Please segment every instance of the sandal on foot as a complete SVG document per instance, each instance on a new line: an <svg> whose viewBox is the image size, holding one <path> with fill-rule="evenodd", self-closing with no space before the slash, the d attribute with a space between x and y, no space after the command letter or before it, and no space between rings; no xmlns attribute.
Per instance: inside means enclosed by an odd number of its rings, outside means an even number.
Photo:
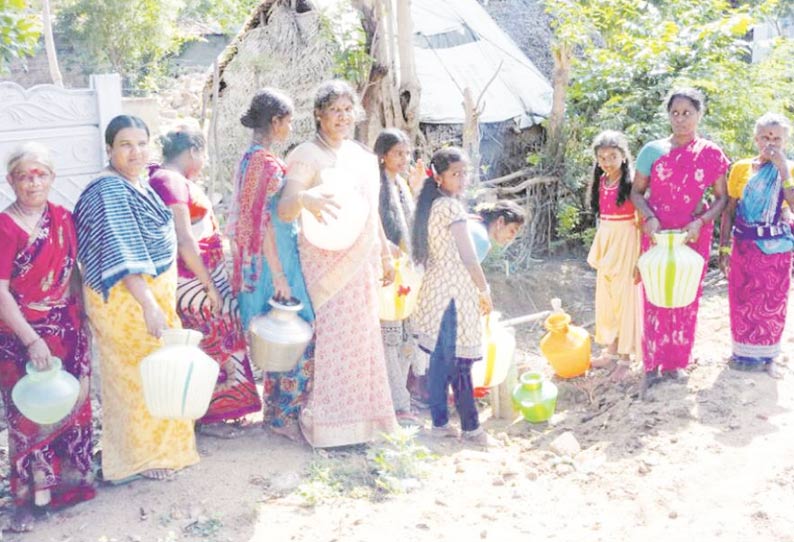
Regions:
<svg viewBox="0 0 794 542"><path fill-rule="evenodd" d="M766 366L766 371L769 376L774 379L782 379L784 376L782 368L778 364L771 360Z"/></svg>
<svg viewBox="0 0 794 542"><path fill-rule="evenodd" d="M631 373L630 362L623 363L621 359L617 364L615 368L609 375L609 380L614 383L621 383L625 381L627 376Z"/></svg>
<svg viewBox="0 0 794 542"><path fill-rule="evenodd" d="M399 424L408 426L415 425L421 425L421 421L419 417L413 412L409 410L404 411L400 411L395 413L395 415Z"/></svg>

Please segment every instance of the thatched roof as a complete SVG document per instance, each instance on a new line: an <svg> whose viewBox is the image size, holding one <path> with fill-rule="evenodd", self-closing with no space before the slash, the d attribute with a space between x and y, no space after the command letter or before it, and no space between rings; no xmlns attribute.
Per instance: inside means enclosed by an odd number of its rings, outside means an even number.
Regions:
<svg viewBox="0 0 794 542"><path fill-rule="evenodd" d="M289 145L308 139L314 131L313 108L312 98L317 84L333 77L334 48L323 26L321 15L305 2L292 2L284 0L266 0L254 10L241 31L221 56L218 101L214 116L215 129L209 135L217 134L211 158L217 171L215 190L227 195L231 188L234 171L242 153L252 140L250 131L241 125L239 119L248 107L255 92L265 86L276 87L286 92L294 100L293 131ZM211 89L214 83L211 75L206 88Z"/></svg>
<svg viewBox="0 0 794 542"><path fill-rule="evenodd" d="M496 22L516 43L522 51L547 78L551 78L553 67L553 60L550 47L553 34L550 24L550 17L545 11L543 0L489 0L484 6L487 12Z"/></svg>

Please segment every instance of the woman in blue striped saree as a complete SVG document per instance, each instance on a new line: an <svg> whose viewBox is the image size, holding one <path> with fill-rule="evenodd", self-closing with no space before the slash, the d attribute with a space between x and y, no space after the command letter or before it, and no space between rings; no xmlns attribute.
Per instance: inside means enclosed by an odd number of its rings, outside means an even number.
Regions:
<svg viewBox="0 0 794 542"><path fill-rule="evenodd" d="M95 334L100 357L102 414L102 470L104 480L121 481L137 475L155 479L168 478L173 471L198 462L193 425L190 421L152 418L144 403L139 366L141 360L160 346L158 338L165 327L181 327L176 311L176 239L171 212L149 185L145 170L148 159L149 131L138 117L118 116L111 121L105 135L110 164L81 194L74 211L78 242L78 258L83 274L86 311Z"/></svg>

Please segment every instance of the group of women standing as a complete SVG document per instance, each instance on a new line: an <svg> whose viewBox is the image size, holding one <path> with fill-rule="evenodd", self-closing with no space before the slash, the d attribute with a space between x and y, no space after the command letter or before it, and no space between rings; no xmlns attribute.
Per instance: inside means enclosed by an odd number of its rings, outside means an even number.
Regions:
<svg viewBox="0 0 794 542"><path fill-rule="evenodd" d="M194 181L205 163L205 140L199 132L183 127L162 136L162 164L149 164L149 129L138 117L116 116L105 129L108 166L84 189L72 213L47 201L56 174L46 148L36 144L23 145L8 160L8 180L17 198L0 216L0 234L5 238L0 255L0 382L10 434L11 485L17 507L11 530L29 530L34 513L94 497L90 394L90 329L95 339L102 379L101 478L115 484L141 476L159 480L199 461L194 430L224 437L235 436L237 420L262 408L247 350L245 331L253 318L270 310L270 299L300 301L302 318L313 324L314 338L293 371L264 374L264 416L266 428L294 440L303 437L315 448L365 443L397 427L396 414L411 417L407 378L415 350L412 327L379 321L378 288L394 279L395 258L410 254L415 244L433 279L426 281L425 298L432 299L436 285L452 279L457 285L421 310L419 346L429 353L438 350L434 337L444 310L445 363L465 359L462 376L479 355L479 312L491 309L487 286L468 237L462 244L459 224L467 216L458 198L465 184L467 161L459 151L436 156L418 202L422 232L414 231L414 197L404 177L411 148L401 132L385 131L376 145L377 158L350 138L358 105L354 90L342 81L323 83L315 99L316 134L281 160L271 149L290 135L293 106L290 98L273 88L259 91L240 120L253 134L236 170L228 230L233 261L232 277L227 277L222 238L209 198ZM159 347L162 330L183 326L203 333L201 348L220 364L220 373L207 413L197 423L152 417L144 404L139 362ZM71 414L55 425L39 425L21 415L10 398L11 390L24 374L25 362L42 371L58 363L80 382L80 396ZM299 231L297 217L307 213L321 223L344 211L321 182L330 171L340 178L366 206L366 217L356 239L344 250L327 250L311 244ZM434 396L434 422L450 431L441 414L453 369L444 364L437 381L417 386ZM453 229L469 278L449 277L459 269L433 269L450 258ZM464 432L478 429L473 401L468 402ZM492 228L506 241L504 218ZM455 295L462 295L459 316L455 322ZM423 181L415 175L409 178L415 187Z"/></svg>
<svg viewBox="0 0 794 542"><path fill-rule="evenodd" d="M607 346L602 356L593 362L598 366L619 365L618 379L625 375L630 353L636 353L644 365L642 392L663 378L682 379L691 360L702 280L693 303L679 308L661 308L649 302L640 284L636 266L638 255L651 247L654 233L665 230L684 230L688 244L708 262L715 220L722 215L720 234L720 264L728 278L733 353L728 366L742 370L765 370L775 377L780 375L773 359L779 354L782 332L785 322L794 238L790 227L791 217L786 206L794 203L794 168L784 155L791 124L782 115L766 114L756 121L755 134L758 155L732 164L718 146L698 135L697 129L705 108L703 95L697 90L686 88L672 91L665 103L672 131L669 137L645 144L638 155L634 175L630 182L631 156L624 135L614 132L601 133L593 144L596 161L591 196L599 224L588 261L597 271L596 308L596 341Z"/></svg>
<svg viewBox="0 0 794 542"><path fill-rule="evenodd" d="M152 418L144 403L138 362L157 348L163 329L182 326L203 332L202 347L222 368L208 411L196 427L223 438L235 434L234 421L263 407L254 379L244 332L253 318L270 310L270 299L300 301L302 318L313 324L314 338L293 371L264 374L264 423L272 432L322 448L367 442L396 428L398 418L411 418L412 399L428 403L435 435L459 436L450 423L447 398L451 387L464 439L487 445L489 438L479 425L470 368L482 355L481 315L492 310L490 291L468 228L470 216L461 199L469 174L469 161L461 149L445 148L434 153L426 175L419 167L406 177L411 142L400 131L385 130L375 143L375 156L350 138L358 105L354 91L341 80L322 84L314 101L316 133L281 160L272 149L290 135L293 105L288 96L272 88L258 91L241 120L253 136L238 165L227 231L234 265L227 277L221 233L209 199L194 182L205 161L205 138L185 127L163 136L163 163L149 165L149 129L138 117L114 117L105 133L109 166L85 188L72 214L47 200L56 173L46 149L33 143L22 147L8 159L8 180L17 198L0 216L0 316L0 384L8 422L12 490L18 509L11 528L28 530L33 512L45 506L62 506L93 497L89 338L82 311L91 323L102 373L101 478L117 483L139 476L160 479L199 461L192 422ZM592 198L600 224L588 260L598 270L596 340L607 347L600 364L616 363L624 376L632 353L642 354L645 388L664 376L680 378L691 357L698 301L677 310L650 305L637 285L636 260L658 230L684 229L693 248L708 258L713 221L722 213L720 261L728 274L735 369L765 368L773 375L785 318L793 241L786 202L794 204L794 171L784 152L791 125L781 115L763 115L756 125L757 157L735 163L726 184L729 161L717 146L696 134L705 106L701 94L685 88L672 93L666 103L673 135L643 146L631 181L631 156L622 134L603 132L593 145L596 157ZM39 369L47 369L57 358L80 383L80 396L69 417L48 427L25 419L10 399L10 391L24 373L26 360ZM323 185L328 176L339 178L367 210L361 230L347 248L329 251L310 242L297 226L300 215L324 223L346 210ZM396 259L425 267L417 307L410 321L379 322L378 289L394 279ZM515 205L499 204L482 213L491 239L501 245L513 240L525 217ZM643 217L642 236L636 218Z"/></svg>

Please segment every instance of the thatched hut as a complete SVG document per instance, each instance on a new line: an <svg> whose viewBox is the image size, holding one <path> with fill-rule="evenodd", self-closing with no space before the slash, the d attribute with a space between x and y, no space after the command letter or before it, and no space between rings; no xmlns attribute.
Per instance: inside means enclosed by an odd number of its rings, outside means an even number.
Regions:
<svg viewBox="0 0 794 542"><path fill-rule="evenodd" d="M475 0L412 0L411 11L414 22L413 39L417 74L422 91L419 109L420 124L428 143L427 153L444 144L460 144L464 119L462 92L467 87L476 96L483 92L483 109L480 116L482 158L489 177L520 169L529 150L537 150L544 139L539 122L549 114L552 88L545 77ZM210 93L216 83L219 89L210 139L218 142L211 159L217 164L217 191L227 193L235 164L250 135L238 122L254 91L265 85L282 88L296 100L296 111L292 142L302 141L310 136L314 128L311 102L315 87L322 81L333 77L340 47L333 35L339 23L314 6L326 7L330 0L266 0L256 8L240 33L221 57L217 82L212 78L207 86ZM363 2L335 2L357 21L355 5Z"/></svg>
<svg viewBox="0 0 794 542"><path fill-rule="evenodd" d="M334 56L335 50L322 15L306 2L287 2L279 0L266 0L255 9L241 31L220 57L217 83L212 76L206 86L208 100L213 101L213 89L218 89L210 130L211 150L215 171L215 179L220 182L214 187L216 192L228 194L236 165L242 152L250 141L250 131L240 124L239 119L247 108L254 93L261 87L270 86L284 90L294 99L296 108L293 120L293 130L290 145L308 138L315 131L312 111L314 90L319 82L333 77Z"/></svg>

